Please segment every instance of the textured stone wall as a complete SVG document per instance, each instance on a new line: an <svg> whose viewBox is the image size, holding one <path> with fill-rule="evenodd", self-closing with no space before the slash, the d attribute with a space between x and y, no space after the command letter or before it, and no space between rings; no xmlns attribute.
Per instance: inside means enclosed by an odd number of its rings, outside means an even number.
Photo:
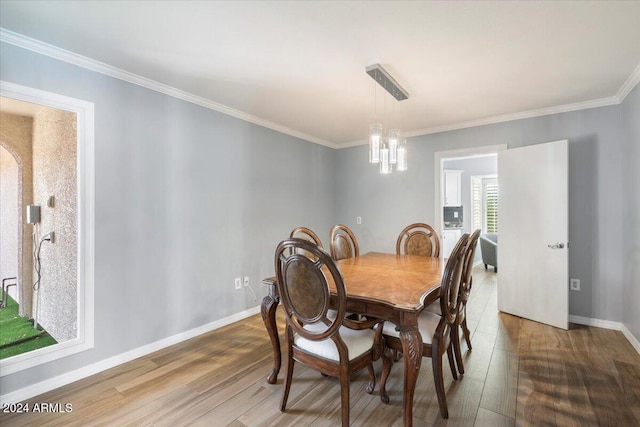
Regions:
<svg viewBox="0 0 640 427"><path fill-rule="evenodd" d="M19 245L21 238L20 234L21 230L18 217L19 207L19 170L18 165L13 155L0 146L0 278L18 277L20 265L19 260ZM18 292L18 288L11 288L9 293L14 299L19 300Z"/></svg>
<svg viewBox="0 0 640 427"><path fill-rule="evenodd" d="M65 341L76 337L77 303L77 186L76 161L77 121L74 113L44 107L34 118L33 139L34 204L41 206L40 238L50 232L55 232L55 243L43 242L41 248L41 280L39 300L38 321L57 341ZM54 207L48 206L50 197L54 197Z"/></svg>
<svg viewBox="0 0 640 427"><path fill-rule="evenodd" d="M6 227L11 228L10 224L16 224L19 229L18 233L22 233L22 238L13 244L10 237L6 243L4 238L0 237L1 244L2 264L1 273L4 277L4 271L11 271L10 258L17 259L10 253L17 250L18 292L18 299L20 303L20 315L31 318L32 312L32 271L33 267L32 252L32 226L25 224L25 212L26 206L33 203L32 141L33 120L31 118L4 113L0 113L0 144L16 162L18 175L17 189L20 208L3 206L0 220ZM4 180L9 178L3 175L0 179ZM7 254L6 261L4 254Z"/></svg>

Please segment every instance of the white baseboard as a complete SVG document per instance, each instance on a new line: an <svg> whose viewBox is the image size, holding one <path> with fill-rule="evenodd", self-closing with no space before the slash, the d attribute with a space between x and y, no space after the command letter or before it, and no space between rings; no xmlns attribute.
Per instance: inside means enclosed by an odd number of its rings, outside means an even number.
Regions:
<svg viewBox="0 0 640 427"><path fill-rule="evenodd" d="M260 312L260 305L244 311L210 323L160 340L129 351L92 364L81 368L23 388L12 392L0 395L0 404L17 403L98 373L143 356L214 330L254 315Z"/></svg>
<svg viewBox="0 0 640 427"><path fill-rule="evenodd" d="M615 330L622 330L622 323L618 322L611 321L599 319L589 318L578 316L573 315L569 315L569 322L588 326L592 326L606 329Z"/></svg>
<svg viewBox="0 0 640 427"><path fill-rule="evenodd" d="M583 325L590 326L598 327L608 329L621 331L626 338L640 355L640 342L628 329L623 323L619 322L610 321L599 319L595 319L578 316L570 315L569 318L569 322Z"/></svg>
<svg viewBox="0 0 640 427"><path fill-rule="evenodd" d="M635 349L640 355L640 342L629 330L623 323L621 331Z"/></svg>

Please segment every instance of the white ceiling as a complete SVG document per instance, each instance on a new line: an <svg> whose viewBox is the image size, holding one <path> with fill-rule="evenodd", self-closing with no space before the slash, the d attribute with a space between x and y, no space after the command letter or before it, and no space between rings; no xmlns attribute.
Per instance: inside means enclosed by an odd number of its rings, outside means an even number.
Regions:
<svg viewBox="0 0 640 427"><path fill-rule="evenodd" d="M328 146L341 147L365 142L375 109L382 124L396 123L408 136L542 114L618 103L640 79L640 1L605 2L353 2L297 2L47 1L1 1L0 6L0 27L70 51L203 98L252 120ZM409 93L410 99L398 103L387 96L385 105L383 92L365 72L365 66L380 62Z"/></svg>

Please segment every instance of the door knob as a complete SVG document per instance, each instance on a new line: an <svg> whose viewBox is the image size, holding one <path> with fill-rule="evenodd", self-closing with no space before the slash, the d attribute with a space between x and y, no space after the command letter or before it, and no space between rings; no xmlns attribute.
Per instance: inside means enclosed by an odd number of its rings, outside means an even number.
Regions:
<svg viewBox="0 0 640 427"><path fill-rule="evenodd" d="M565 247L564 243L560 242L557 243L553 245L548 245L549 248L554 249L561 249Z"/></svg>

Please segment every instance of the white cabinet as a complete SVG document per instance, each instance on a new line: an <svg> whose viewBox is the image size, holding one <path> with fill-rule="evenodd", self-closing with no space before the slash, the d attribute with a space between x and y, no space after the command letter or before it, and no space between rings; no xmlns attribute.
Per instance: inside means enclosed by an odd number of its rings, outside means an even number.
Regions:
<svg viewBox="0 0 640 427"><path fill-rule="evenodd" d="M462 234L462 229L443 229L442 251L442 255L445 259L449 257L455 246Z"/></svg>
<svg viewBox="0 0 640 427"><path fill-rule="evenodd" d="M444 170L444 195L443 206L462 206L461 193L461 187L462 171L456 170Z"/></svg>

